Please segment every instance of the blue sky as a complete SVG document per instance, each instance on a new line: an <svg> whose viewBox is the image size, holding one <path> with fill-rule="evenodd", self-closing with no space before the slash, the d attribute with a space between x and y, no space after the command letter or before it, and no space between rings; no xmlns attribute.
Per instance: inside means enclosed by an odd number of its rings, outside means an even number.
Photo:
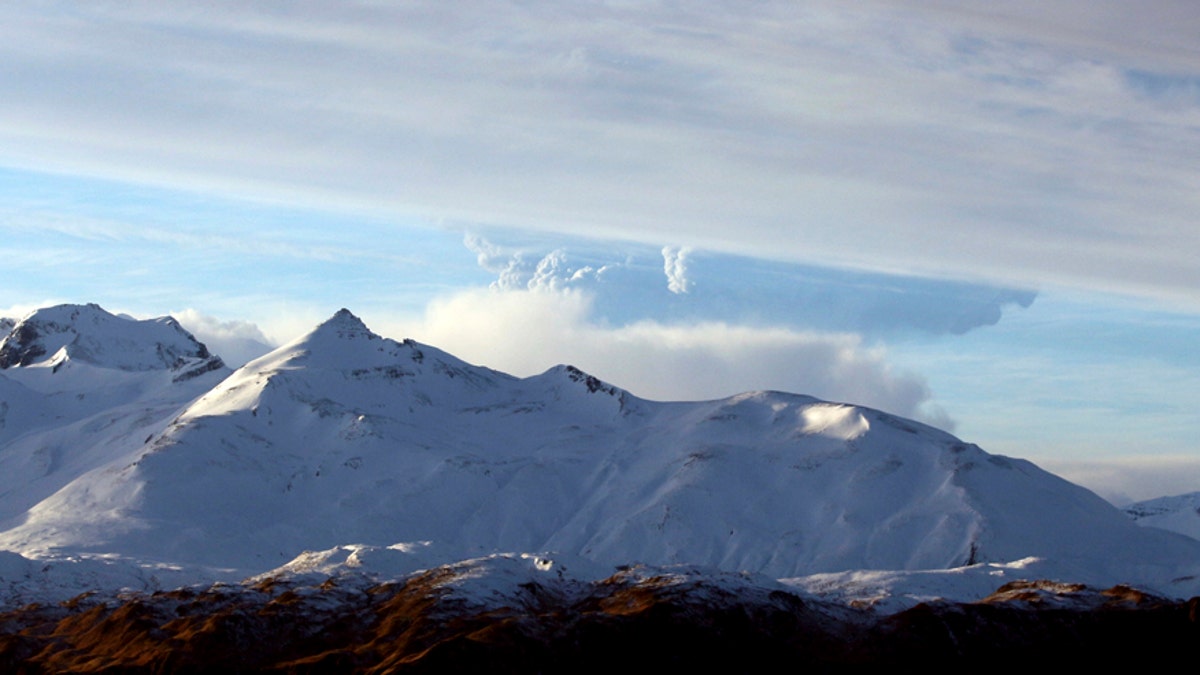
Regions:
<svg viewBox="0 0 1200 675"><path fill-rule="evenodd" d="M382 334L426 340L479 363L524 375L568 361L640 394L658 398L704 398L769 387L873 405L945 426L990 451L1031 458L1116 500L1200 489L1198 344L1200 336L1200 163L1200 14L1186 1L1120 2L603 3L332 3L301 1L252 4L113 2L10 3L0 16L0 244L7 270L0 306L13 315L50 302L91 302L138 315L177 314L214 343L237 336L284 342L346 305Z"/></svg>

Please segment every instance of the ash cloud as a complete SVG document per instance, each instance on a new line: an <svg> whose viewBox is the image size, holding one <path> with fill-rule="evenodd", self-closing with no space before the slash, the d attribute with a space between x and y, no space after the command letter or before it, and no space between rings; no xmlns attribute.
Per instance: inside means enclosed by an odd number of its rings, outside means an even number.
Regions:
<svg viewBox="0 0 1200 675"><path fill-rule="evenodd" d="M563 290L597 281L615 266L610 264L597 267L590 265L572 265L565 249L557 248L539 257L532 257L523 250L497 245L479 235L467 234L464 238L464 245L475 254L480 267L497 275L497 279L490 284L491 289L505 291L517 290L550 291Z"/></svg>
<svg viewBox="0 0 1200 675"><path fill-rule="evenodd" d="M664 261L664 272L667 278L668 290L675 294L686 294L692 289L692 282L688 275L688 258L692 250L687 247L678 247L666 246L661 250Z"/></svg>

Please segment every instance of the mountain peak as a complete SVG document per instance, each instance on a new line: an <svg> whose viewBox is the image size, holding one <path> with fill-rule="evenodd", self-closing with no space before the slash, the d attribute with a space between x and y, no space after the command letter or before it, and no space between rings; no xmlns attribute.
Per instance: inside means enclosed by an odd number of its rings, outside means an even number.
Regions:
<svg viewBox="0 0 1200 675"><path fill-rule="evenodd" d="M299 338L252 362L256 370L275 371L286 364L289 368L299 366L324 370L357 371L386 367L397 363L419 362L424 356L414 344L396 342L376 334L357 316L344 307Z"/></svg>
<svg viewBox="0 0 1200 675"><path fill-rule="evenodd" d="M616 396L620 394L621 390L578 368L572 365L567 365L561 364L552 368L549 372L557 373L563 375L573 382L581 383L587 389L589 393L601 392L612 396Z"/></svg>
<svg viewBox="0 0 1200 675"><path fill-rule="evenodd" d="M221 367L220 360L210 354L206 347L185 330L173 319L166 317L144 321L112 314L95 303L86 305L66 304L35 310L13 325L0 342L0 369L34 366L53 362L57 365L66 360L80 360L99 366L131 371L161 370L178 370L202 361L212 370Z"/></svg>
<svg viewBox="0 0 1200 675"><path fill-rule="evenodd" d="M353 322L362 325L362 321L347 308L343 307L336 312L330 320L331 321L338 320L336 321Z"/></svg>
<svg viewBox="0 0 1200 675"><path fill-rule="evenodd" d="M366 325L361 319L346 308L342 308L329 318L320 324L314 329L313 334L332 334L342 338L349 338L364 337L369 339L378 337Z"/></svg>

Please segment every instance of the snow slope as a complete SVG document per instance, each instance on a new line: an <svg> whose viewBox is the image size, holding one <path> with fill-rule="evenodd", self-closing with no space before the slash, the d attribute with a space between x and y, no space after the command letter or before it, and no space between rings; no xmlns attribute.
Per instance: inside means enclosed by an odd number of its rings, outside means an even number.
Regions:
<svg viewBox="0 0 1200 675"><path fill-rule="evenodd" d="M23 519L26 511L79 476L141 446L149 430L228 375L229 370L171 318L137 321L112 315L97 306L62 305L36 311L10 325L0 344L0 527Z"/></svg>
<svg viewBox="0 0 1200 675"><path fill-rule="evenodd" d="M688 563L786 578L860 570L934 570L975 566L974 580L998 570L1029 568L1091 584L1142 583L1175 595L1195 592L1200 542L1135 524L1101 498L1021 460L995 456L936 429L870 409L777 392L753 392L713 402L649 402L564 365L524 380L466 363L431 346L380 338L344 309L310 333L241 368L175 414L155 414L121 428L120 441L82 442L90 462L62 475L61 488L30 506L0 534L0 547L28 557L118 557L156 566L204 566L243 576L277 568L310 551L361 543L364 551L386 551L387 568L395 573L498 552L553 552L601 565ZM154 360L142 355L107 361L137 364ZM1038 564L1005 565L1033 557Z"/></svg>
<svg viewBox="0 0 1200 675"><path fill-rule="evenodd" d="M1181 495L1163 497L1131 504L1121 509L1140 525L1159 528L1180 533L1200 540L1200 491Z"/></svg>

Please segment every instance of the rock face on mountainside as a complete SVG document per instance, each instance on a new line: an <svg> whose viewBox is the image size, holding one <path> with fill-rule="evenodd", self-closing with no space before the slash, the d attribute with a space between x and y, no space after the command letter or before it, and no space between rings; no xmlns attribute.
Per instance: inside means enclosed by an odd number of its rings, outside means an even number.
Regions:
<svg viewBox="0 0 1200 675"><path fill-rule="evenodd" d="M392 548L398 573L500 551L553 551L605 565L689 563L783 578L860 569L922 570L1041 558L1060 576L1094 584L1145 583L1174 595L1189 595L1200 559L1200 542L1135 524L1097 496L1021 460L995 456L939 430L878 411L781 392L752 392L716 401L663 403L644 400L568 365L523 379L469 364L431 346L379 337L344 309L309 333L230 374L218 368L184 382L172 374L150 386L138 378L213 361L172 321L137 322L110 316L97 308L64 306L36 313L14 327L0 348L39 392L81 391L100 382L143 382L117 414L89 407L71 426L55 429L54 453L39 455L49 432L0 448L0 459L36 476L36 490L13 485L0 547L32 558L93 557L162 569L207 567L234 579L275 568L305 552L356 543Z"/></svg>

